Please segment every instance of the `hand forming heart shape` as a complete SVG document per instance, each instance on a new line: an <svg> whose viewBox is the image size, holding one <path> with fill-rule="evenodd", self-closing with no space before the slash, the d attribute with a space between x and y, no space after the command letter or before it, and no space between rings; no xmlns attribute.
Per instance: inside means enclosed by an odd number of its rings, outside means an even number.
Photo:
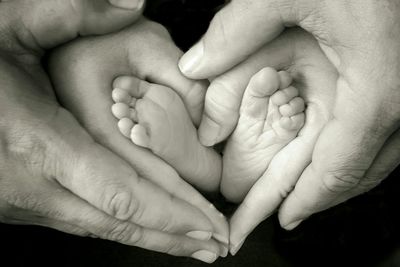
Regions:
<svg viewBox="0 0 400 267"><path fill-rule="evenodd" d="M52 56L50 69L57 93L63 105L73 113L98 142L106 146L126 160L142 175L152 181L170 189L179 197L189 202L207 203L199 200L198 194L188 186L183 186L174 170L149 151L140 147L147 147L173 166L186 180L202 189L212 191L218 188L221 159L211 150L198 145L194 126L188 129L189 116L182 112L183 105L171 88L181 97L193 120L198 123L205 92L205 84L185 79L178 70L177 62L181 54L161 27L147 21L142 21L118 33L97 37L83 38L57 50ZM252 219L260 214L272 214L297 181L284 179L287 174L300 174L310 161L314 143L324 124L330 117L333 100L336 73L312 37L300 29L292 29L254 54L244 63L213 81L231 88L232 94L226 96L226 101L237 101L237 95L242 95L251 77L258 72L249 85L243 100L241 111L243 118L229 142L226 159L224 158L222 191L230 200L241 201L252 185L256 183L231 219L230 236L231 252L236 253L245 238L256 225L251 225ZM256 116L255 121L264 123L270 94L281 86L282 94L275 93L276 102L282 101L280 110L291 116L302 111L302 103L294 98L298 93L290 84L293 76L293 83L306 103L305 124L297 135L299 125L271 140L278 140L278 145L272 145L273 149L266 150L262 137L269 139L265 134L255 138L263 147L259 150L257 143L243 151L240 146L256 134L252 115ZM215 225L217 233L221 236L227 235L227 229L223 222L208 211L204 204L199 204L200 209L207 213ZM253 198L268 198L270 205L265 207L252 206ZM262 90L267 90L258 103L251 96L258 93L262 95ZM252 153L259 154L247 162L239 159ZM276 119L276 110L267 118L267 124ZM114 100L113 113L119 120L118 126L110 111ZM131 137L136 146L118 132L118 128L127 137ZM285 106L294 108L285 111L284 103L288 103L292 98L296 100ZM274 73L268 66L287 72ZM144 126L150 127L151 137L146 132ZM241 172L234 180L231 175ZM181 184L181 188L173 188L177 183ZM262 161L263 157L271 159Z"/></svg>

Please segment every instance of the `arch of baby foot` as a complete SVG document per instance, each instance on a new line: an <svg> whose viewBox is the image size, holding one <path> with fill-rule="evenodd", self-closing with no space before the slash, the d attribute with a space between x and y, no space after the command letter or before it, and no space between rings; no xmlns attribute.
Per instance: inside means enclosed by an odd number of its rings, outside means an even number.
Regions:
<svg viewBox="0 0 400 267"><path fill-rule="evenodd" d="M112 97L115 103L112 107L112 113L118 120L118 127L121 133L136 145L150 150L169 164L187 181L201 190L212 193L217 191L219 187L221 175L221 157L211 148L205 147L200 144L197 135L197 130L193 124L180 97L170 88L160 85L147 82L139 79L133 76L119 76L114 80L113 85Z"/></svg>

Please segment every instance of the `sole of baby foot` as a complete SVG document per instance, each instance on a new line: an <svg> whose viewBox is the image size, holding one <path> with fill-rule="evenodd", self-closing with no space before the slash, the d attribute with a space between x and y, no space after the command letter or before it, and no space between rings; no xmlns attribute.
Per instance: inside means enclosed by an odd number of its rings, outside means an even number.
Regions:
<svg viewBox="0 0 400 267"><path fill-rule="evenodd" d="M170 88L163 86L149 83L131 76L123 76L117 78L114 82L113 86L112 97L115 103L112 107L112 112L117 119L119 119L118 126L121 133L132 141L136 145L149 149L158 156L174 167L183 178L200 189L210 193L218 190L220 182L222 165L220 156L211 148L204 147L200 143L197 136L197 131L190 118L183 102L177 94Z"/></svg>
<svg viewBox="0 0 400 267"><path fill-rule="evenodd" d="M242 201L254 183L266 170L270 162L277 153L292 140L296 137L299 131L302 127L305 119L304 114L305 106L304 101L299 95L299 91L294 87L290 85L292 81L290 76L286 71L278 72L271 68L264 68L252 77L246 89L242 101L239 120L236 128L227 143L223 157L223 173L222 177L221 190L224 196L229 200L233 202L238 202Z"/></svg>

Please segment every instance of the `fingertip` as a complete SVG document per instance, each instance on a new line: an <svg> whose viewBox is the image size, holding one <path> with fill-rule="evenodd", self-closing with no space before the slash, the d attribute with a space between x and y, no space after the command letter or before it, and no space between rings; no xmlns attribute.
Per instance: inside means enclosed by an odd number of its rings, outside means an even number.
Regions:
<svg viewBox="0 0 400 267"><path fill-rule="evenodd" d="M205 114L204 113L199 129L199 133L198 133L200 141L204 146L212 146L216 144L218 139L221 127L221 126Z"/></svg>
<svg viewBox="0 0 400 267"><path fill-rule="evenodd" d="M219 242L223 244L224 245L228 245L229 243L229 238L228 238L225 236L220 234L214 233L213 236L214 239Z"/></svg>
<svg viewBox="0 0 400 267"><path fill-rule="evenodd" d="M290 231L294 229L299 226L302 222L304 220L298 220L296 221L288 223L290 224L282 225L281 223L281 227L288 231Z"/></svg>
<svg viewBox="0 0 400 267"><path fill-rule="evenodd" d="M198 76L198 73L201 67L201 64L204 53L204 48L203 41L201 40L196 44L188 51L183 55L179 61L178 65L180 70L186 77L194 79L203 78Z"/></svg>
<svg viewBox="0 0 400 267"><path fill-rule="evenodd" d="M218 257L215 253L205 250L201 250L192 254L191 257L193 258L209 264L213 263Z"/></svg>
<svg viewBox="0 0 400 267"><path fill-rule="evenodd" d="M230 248L230 252L232 256L235 256L241 248L242 247L244 243L246 238L243 238L241 241L236 244L231 244Z"/></svg>
<svg viewBox="0 0 400 267"><path fill-rule="evenodd" d="M278 212L278 219L281 227L286 230L290 231L294 229L300 225L303 221L313 213L309 207L305 207L303 202L296 196L293 191L286 199L282 204Z"/></svg>
<svg viewBox="0 0 400 267"><path fill-rule="evenodd" d="M186 233L186 237L187 236L191 238L204 241L209 241L212 236L212 232L207 231L203 231L195 230L193 231L189 231L191 232Z"/></svg>
<svg viewBox="0 0 400 267"><path fill-rule="evenodd" d="M243 221L243 216L246 215L245 212L242 211L243 209L239 207L240 210L236 211L235 213L231 219L230 224L230 234L229 238L230 254L235 255L238 251L242 245L244 241L252 230L251 226L249 227L248 223Z"/></svg>

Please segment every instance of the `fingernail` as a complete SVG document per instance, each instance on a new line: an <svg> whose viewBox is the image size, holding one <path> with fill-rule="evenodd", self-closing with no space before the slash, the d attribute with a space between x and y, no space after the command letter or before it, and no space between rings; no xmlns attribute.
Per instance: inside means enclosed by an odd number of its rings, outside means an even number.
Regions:
<svg viewBox="0 0 400 267"><path fill-rule="evenodd" d="M218 234L214 233L213 236L213 238L225 245L228 245L229 243L229 242L228 238L220 234Z"/></svg>
<svg viewBox="0 0 400 267"><path fill-rule="evenodd" d="M219 135L220 130L220 126L208 117L204 115L199 128L199 138L201 143L205 146L214 146L217 141L217 139Z"/></svg>
<svg viewBox="0 0 400 267"><path fill-rule="evenodd" d="M179 62L179 67L182 73L186 75L188 75L193 74L193 73L198 67L199 66L203 56L204 52L204 46L202 41L200 41L190 49L187 53L183 55Z"/></svg>
<svg viewBox="0 0 400 267"><path fill-rule="evenodd" d="M185 234L187 235L187 236L194 239L205 241L210 240L212 233L211 232L201 231L192 231Z"/></svg>
<svg viewBox="0 0 400 267"><path fill-rule="evenodd" d="M144 2L144 0L109 0L110 4L111 4L119 8L128 9L139 9L143 6Z"/></svg>
<svg viewBox="0 0 400 267"><path fill-rule="evenodd" d="M285 226L283 226L283 228L290 231L291 230L292 230L298 226L299 226L299 224L304 220L300 220L296 221L292 223L290 223Z"/></svg>
<svg viewBox="0 0 400 267"><path fill-rule="evenodd" d="M243 238L238 244L234 245L233 244L230 248L230 252L232 256L235 256L237 253L241 248L244 243L244 242L246 238Z"/></svg>
<svg viewBox="0 0 400 267"><path fill-rule="evenodd" d="M217 255L215 253L208 251L204 250L200 250L192 254L191 257L198 260L208 263L212 263L217 259Z"/></svg>
<svg viewBox="0 0 400 267"><path fill-rule="evenodd" d="M227 257L229 251L228 247L227 247L223 245L222 247L222 251L220 256L224 258Z"/></svg>

